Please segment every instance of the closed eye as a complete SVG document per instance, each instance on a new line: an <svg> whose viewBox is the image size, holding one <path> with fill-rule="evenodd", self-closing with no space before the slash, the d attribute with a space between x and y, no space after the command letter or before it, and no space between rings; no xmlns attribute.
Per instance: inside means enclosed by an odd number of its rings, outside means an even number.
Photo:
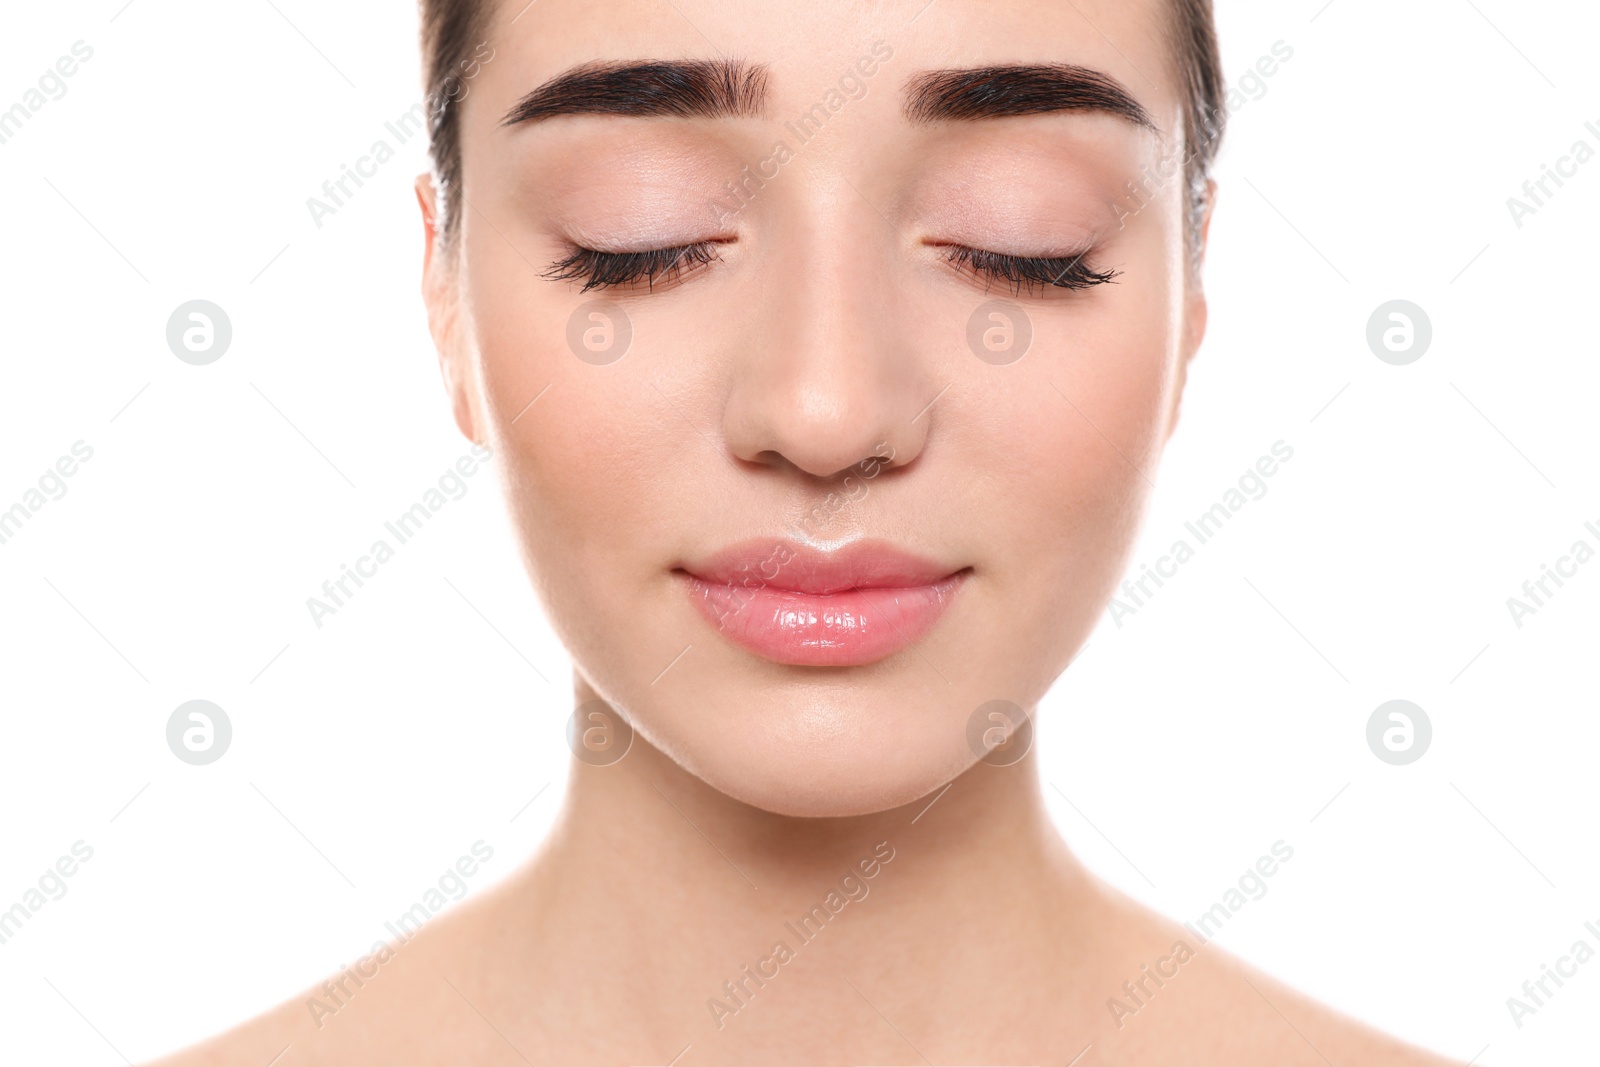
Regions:
<svg viewBox="0 0 1600 1067"><path fill-rule="evenodd" d="M543 276L555 280L582 280L582 293L595 289L634 287L642 284L652 291L658 282L665 284L720 258L714 241L702 241L680 246L628 252L608 252L580 247L550 266ZM1122 272L1095 269L1086 262L1087 254L1053 257L1027 257L953 245L944 252L944 258L959 270L1006 284L1018 295L1024 292L1041 295L1053 288L1080 291L1111 282Z"/></svg>
<svg viewBox="0 0 1600 1067"><path fill-rule="evenodd" d="M960 270L990 280L998 280L1012 287L1014 293L1019 295L1025 291L1042 295L1052 288L1080 291L1111 282L1122 272L1113 270L1097 271L1087 263L1087 252L1072 256L1052 257L1024 257L953 245L944 252L944 259Z"/></svg>
<svg viewBox="0 0 1600 1067"><path fill-rule="evenodd" d="M584 282L581 292L605 288L622 288L643 285L652 290L656 284L670 282L719 258L713 241L703 241L686 245L630 252L607 252L580 247L548 268L542 276L554 280L580 280Z"/></svg>

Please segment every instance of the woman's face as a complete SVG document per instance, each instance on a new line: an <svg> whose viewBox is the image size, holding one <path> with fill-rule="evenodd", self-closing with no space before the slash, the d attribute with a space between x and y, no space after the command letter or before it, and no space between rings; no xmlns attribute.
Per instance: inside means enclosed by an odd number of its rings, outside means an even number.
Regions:
<svg viewBox="0 0 1600 1067"><path fill-rule="evenodd" d="M623 713L642 737L719 791L765 810L794 815L851 815L911 802L970 767L997 700L1031 709L1087 638L1120 573L1203 324L1204 304L1188 280L1181 107L1163 0L791 2L760 0L509 0L497 7L461 108L463 175L458 245L429 257L427 289L433 326L463 431L497 450L530 574L584 684Z"/></svg>

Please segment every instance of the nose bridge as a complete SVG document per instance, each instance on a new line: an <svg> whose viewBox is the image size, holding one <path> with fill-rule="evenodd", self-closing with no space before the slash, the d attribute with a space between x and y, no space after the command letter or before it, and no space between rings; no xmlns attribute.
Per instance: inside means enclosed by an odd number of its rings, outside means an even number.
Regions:
<svg viewBox="0 0 1600 1067"><path fill-rule="evenodd" d="M885 457L896 466L907 464L923 447L928 420L917 419L927 370L906 338L896 336L896 302L880 281L889 271L871 266L873 258L892 253L888 242L809 228L809 233L790 236L796 247L771 250L778 260L801 265L786 278L775 270L755 306L745 310L753 327L745 334L753 341L737 358L725 416L725 433L730 450L742 460L770 465L785 463L821 479L833 476L868 458Z"/></svg>

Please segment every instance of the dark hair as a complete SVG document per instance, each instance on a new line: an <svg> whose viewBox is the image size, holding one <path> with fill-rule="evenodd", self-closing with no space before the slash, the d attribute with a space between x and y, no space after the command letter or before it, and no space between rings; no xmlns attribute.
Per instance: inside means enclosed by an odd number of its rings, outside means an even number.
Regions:
<svg viewBox="0 0 1600 1067"><path fill-rule="evenodd" d="M445 247L451 244L460 227L459 215L462 204L460 110L453 87L459 83L458 65L483 41L493 6L483 0L419 0L424 85L433 173L439 201L438 239Z"/></svg>
<svg viewBox="0 0 1600 1067"><path fill-rule="evenodd" d="M1220 54L1214 21L1212 0L1171 0L1174 10L1173 43L1184 102L1185 173L1189 208L1189 247L1196 266L1202 249L1201 234L1208 198L1209 177L1219 149L1227 118Z"/></svg>
<svg viewBox="0 0 1600 1067"><path fill-rule="evenodd" d="M483 45L493 9L489 0L419 0L422 50L433 172L440 197L439 236L447 246L458 232L461 207L461 152L458 97L463 63ZM1211 0L1168 0L1173 10L1171 29L1180 87L1184 98L1184 168L1187 191L1190 249L1197 257L1200 249L1200 231L1206 205L1208 180L1226 123L1221 67Z"/></svg>

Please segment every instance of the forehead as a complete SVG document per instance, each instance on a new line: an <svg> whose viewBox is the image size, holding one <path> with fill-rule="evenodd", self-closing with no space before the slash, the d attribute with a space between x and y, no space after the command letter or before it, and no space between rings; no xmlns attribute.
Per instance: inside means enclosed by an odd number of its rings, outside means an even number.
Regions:
<svg viewBox="0 0 1600 1067"><path fill-rule="evenodd" d="M769 68L769 94L778 111L802 104L835 83L880 41L894 58L873 71L874 95L901 103L906 83L923 71L1010 64L1072 64L1114 77L1149 113L1165 136L1181 130L1181 101L1173 53L1168 0L884 0L604 0L482 0L489 5L480 35L494 50L494 60L480 70L478 91L465 101L474 126L495 122L520 95L573 67L586 63L648 59L738 59Z"/></svg>

